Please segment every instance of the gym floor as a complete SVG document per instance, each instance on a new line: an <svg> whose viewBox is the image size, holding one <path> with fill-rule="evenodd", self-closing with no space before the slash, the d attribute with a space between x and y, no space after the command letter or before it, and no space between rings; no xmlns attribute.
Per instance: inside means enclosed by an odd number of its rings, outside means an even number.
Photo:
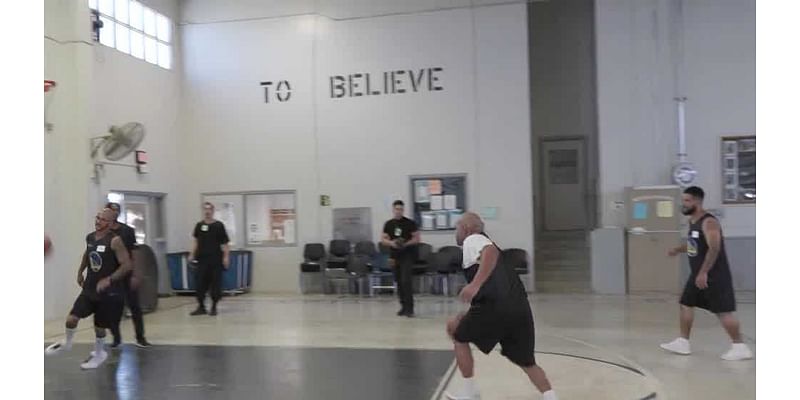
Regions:
<svg viewBox="0 0 800 400"><path fill-rule="evenodd" d="M399 304L391 297L365 298L346 296L275 296L245 295L222 299L218 317L188 315L196 305L191 297L160 298L159 311L145 316L147 337L156 346L141 350L127 343L96 371L81 371L79 365L88 355L93 339L91 320L82 320L72 352L45 359L45 399L52 399L386 399L444 399L442 391L460 384L460 376L453 364L452 346L444 332L446 318L467 308L454 298L416 296L417 319L394 316ZM667 296L619 296L535 294L531 298L537 326L537 361L547 372L561 399L704 399L755 399L755 360L729 363L718 358L730 344L714 316L698 310L692 339L694 355L686 357L664 353L657 345L677 336L677 299ZM475 351L477 381L484 399L537 399L541 397L519 369L506 361L497 350L488 356ZM755 341L755 294L738 293L739 315L746 340L758 357ZM45 322L45 345L63 336L63 320ZM130 343L134 332L129 320L123 321L123 338Z"/></svg>

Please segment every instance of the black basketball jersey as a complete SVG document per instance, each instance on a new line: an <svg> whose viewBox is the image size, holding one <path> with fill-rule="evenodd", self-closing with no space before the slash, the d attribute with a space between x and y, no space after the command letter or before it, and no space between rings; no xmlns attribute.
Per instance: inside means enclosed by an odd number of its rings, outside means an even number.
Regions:
<svg viewBox="0 0 800 400"><path fill-rule="evenodd" d="M492 240L492 245L496 247L500 253L494 269L482 286L478 293L473 299L474 304L482 303L503 304L518 302L523 302L527 303L527 293L522 282L512 264L506 259L505 254L499 246ZM464 270L465 277L468 283L471 283L479 270L479 263L471 266ZM489 238L485 233L480 233L483 235Z"/></svg>
<svg viewBox="0 0 800 400"><path fill-rule="evenodd" d="M711 214L707 213L694 223L690 223L689 232L689 236L687 240L687 252L691 267L692 275L696 275L702 267L709 249L708 243L702 229L703 223L707 218L716 218ZM720 237L720 250L714 265L709 272L709 276L717 276L721 274L725 274L730 275L729 266L725 249L724 237Z"/></svg>
<svg viewBox="0 0 800 400"><path fill-rule="evenodd" d="M86 236L88 265L86 276L83 287L83 294L91 296L110 295L119 295L120 291L119 282L115 282L101 294L97 294L97 283L102 279L111 275L119 268L120 264L111 245L113 238L117 237L113 232L109 232L101 238L96 239L94 231Z"/></svg>

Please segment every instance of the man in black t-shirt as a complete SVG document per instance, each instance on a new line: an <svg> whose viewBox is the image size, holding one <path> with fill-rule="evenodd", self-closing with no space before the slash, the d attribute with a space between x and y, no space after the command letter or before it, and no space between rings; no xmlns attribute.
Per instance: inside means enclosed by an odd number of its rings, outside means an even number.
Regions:
<svg viewBox="0 0 800 400"><path fill-rule="evenodd" d="M221 289L223 268L227 269L229 265L229 238L223 223L214 219L214 205L209 202L203 204L204 219L196 224L193 234L195 244L189 258L197 265L196 274L198 308L190 315L200 315L207 314L204 303L206 292L209 291L213 303L209 315L217 315L217 305L222 295Z"/></svg>
<svg viewBox="0 0 800 400"><path fill-rule="evenodd" d="M396 314L400 316L413 317L414 313L412 274L416 253L416 246L420 241L420 234L415 221L404 217L404 204L400 199L393 203L394 217L385 223L382 235L381 243L390 248L390 256L393 261L395 278L397 285L397 291L401 306L401 310Z"/></svg>
<svg viewBox="0 0 800 400"><path fill-rule="evenodd" d="M139 300L138 287L143 278L142 272L137 269L133 260L133 251L137 245L134 228L126 224L119 222L119 217L121 208L118 203L110 202L106 204L106 208L111 209L115 214L111 230L121 238L130 255L133 268L133 272L123 279L122 284L124 291L124 298L127 305L130 310L136 336L136 346L144 348L151 346L144 336L144 328L143 315ZM111 329L114 338L111 348L118 348L121 344L121 334L119 324L121 317Z"/></svg>
<svg viewBox="0 0 800 400"><path fill-rule="evenodd" d="M66 319L65 326L65 338L47 347L44 354L51 356L71 349L79 320L94 314L94 324L96 340L89 359L81 365L81 369L96 369L107 359L108 355L104 348L106 329L110 329L119 317L123 306L121 282L132 268L128 252L120 238L111 231L111 225L114 220L114 212L109 209L104 209L95 216L95 231L87 235L85 249L78 272L78 283L82 289ZM86 277L82 274L86 270Z"/></svg>

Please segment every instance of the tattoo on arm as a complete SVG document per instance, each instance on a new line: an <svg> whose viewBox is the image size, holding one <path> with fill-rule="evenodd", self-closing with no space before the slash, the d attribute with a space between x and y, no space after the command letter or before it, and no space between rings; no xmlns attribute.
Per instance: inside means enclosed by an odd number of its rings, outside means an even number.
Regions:
<svg viewBox="0 0 800 400"><path fill-rule="evenodd" d="M721 245L721 230L718 222L712 218L704 220L702 230L708 244L708 250L704 261L701 268L701 273L708 273L713 267L718 258Z"/></svg>

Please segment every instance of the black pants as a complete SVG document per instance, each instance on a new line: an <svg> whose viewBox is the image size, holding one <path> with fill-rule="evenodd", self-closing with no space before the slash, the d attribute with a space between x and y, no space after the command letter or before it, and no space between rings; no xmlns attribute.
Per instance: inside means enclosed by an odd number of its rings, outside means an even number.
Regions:
<svg viewBox="0 0 800 400"><path fill-rule="evenodd" d="M397 284L397 292L399 300L403 310L410 312L414 312L413 287L413 282L412 278L413 274L414 254L410 249L406 249L394 255L395 263L394 272L395 280Z"/></svg>
<svg viewBox="0 0 800 400"><path fill-rule="evenodd" d="M138 340L144 338L144 325L141 306L140 305L138 290L131 287L130 283L132 275L123 280L123 297L126 304L130 311L135 330L136 338ZM111 329L112 334L115 342L121 342L120 320L121 321L124 308L120 308L120 316L115 321Z"/></svg>
<svg viewBox="0 0 800 400"><path fill-rule="evenodd" d="M197 286L196 294L199 305L204 306L205 297L207 292L210 292L210 297L215 305L222 297L222 279L223 269L222 260L214 259L210 260L206 259L199 259L196 272L196 278Z"/></svg>

